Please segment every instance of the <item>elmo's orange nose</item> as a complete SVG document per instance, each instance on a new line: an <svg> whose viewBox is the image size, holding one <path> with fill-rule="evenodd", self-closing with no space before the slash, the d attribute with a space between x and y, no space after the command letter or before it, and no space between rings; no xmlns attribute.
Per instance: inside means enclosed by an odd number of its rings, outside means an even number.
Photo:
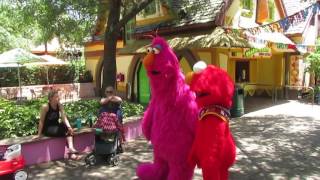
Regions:
<svg viewBox="0 0 320 180"><path fill-rule="evenodd" d="M154 54L153 53L149 53L144 57L143 62L144 66L147 71L153 62L154 60Z"/></svg>

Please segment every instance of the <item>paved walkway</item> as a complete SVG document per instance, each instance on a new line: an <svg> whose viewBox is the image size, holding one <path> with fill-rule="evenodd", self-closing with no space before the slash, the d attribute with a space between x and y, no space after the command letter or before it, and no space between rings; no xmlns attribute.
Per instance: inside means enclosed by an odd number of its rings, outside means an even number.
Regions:
<svg viewBox="0 0 320 180"><path fill-rule="evenodd" d="M230 170L230 180L267 180L271 179L280 180L320 180L320 106L316 105L302 104L295 101L280 102L276 105L268 104L259 110L256 106L252 106L256 109L247 111L250 112L241 118L232 119L231 124L231 128L237 144L237 163ZM126 148L126 152L121 155L121 162L119 166L115 167L110 167L101 162L96 166L92 167L86 167L83 161L73 161L63 160L32 166L27 168L30 179L58 180L63 179L75 179L79 180L88 179L129 180L136 179L135 170L137 164L143 161L150 161L152 157L151 149L144 139L140 138L127 144ZM200 170L196 169L194 180L198 180L202 179Z"/></svg>

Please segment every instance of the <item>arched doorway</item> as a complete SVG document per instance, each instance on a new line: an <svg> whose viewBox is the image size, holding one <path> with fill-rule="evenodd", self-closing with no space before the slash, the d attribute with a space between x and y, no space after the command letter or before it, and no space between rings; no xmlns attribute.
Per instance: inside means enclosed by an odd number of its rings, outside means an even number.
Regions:
<svg viewBox="0 0 320 180"><path fill-rule="evenodd" d="M146 73L141 61L144 58L145 54L136 54L133 58L130 65L128 76L128 84L130 84L127 91L130 92L128 96L129 101L138 102L143 104L147 104L149 102L151 95L150 89L149 80ZM186 49L176 51L175 52L180 62L180 66L183 72L186 73L191 71L192 67L199 59L199 57L195 54L193 54L191 50L187 49Z"/></svg>
<svg viewBox="0 0 320 180"><path fill-rule="evenodd" d="M146 104L149 103L150 97L151 96L149 80L147 76L147 73L142 63L140 63L137 74L137 78L138 94L138 102L142 104Z"/></svg>

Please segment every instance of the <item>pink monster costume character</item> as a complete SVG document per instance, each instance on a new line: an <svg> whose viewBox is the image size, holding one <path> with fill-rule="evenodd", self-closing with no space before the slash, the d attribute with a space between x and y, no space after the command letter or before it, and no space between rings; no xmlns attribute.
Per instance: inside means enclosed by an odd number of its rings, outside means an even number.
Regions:
<svg viewBox="0 0 320 180"><path fill-rule="evenodd" d="M200 72L196 72L187 76L187 81L190 85L191 89L196 93L196 102L201 110L199 114L199 120L197 121L197 125L195 138L189 158L189 162L192 164L197 164L202 170L204 180L228 180L228 169L232 166L235 161L236 151L234 141L231 133L229 129L229 109L231 109L234 90L234 83L227 73L227 72L212 65L207 66L204 62L200 61L194 65L194 71L198 71L203 70Z"/></svg>
<svg viewBox="0 0 320 180"><path fill-rule="evenodd" d="M187 162L191 147L194 139L198 110L194 94L185 83L184 77L180 69L177 57L164 39L158 36L153 39L151 47L148 48L148 53L142 61L145 67L149 78L151 90L151 99L148 108L144 114L142 122L142 129L145 136L153 145L154 163L145 163L138 166L137 171L137 176L142 180L188 180L192 179L194 168L196 166L192 166Z"/></svg>

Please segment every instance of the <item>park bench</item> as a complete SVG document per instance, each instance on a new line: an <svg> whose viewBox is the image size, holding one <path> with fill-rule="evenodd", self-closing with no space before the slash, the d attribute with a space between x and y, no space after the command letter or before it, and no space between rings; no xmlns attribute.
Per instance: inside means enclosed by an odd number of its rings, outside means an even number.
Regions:
<svg viewBox="0 0 320 180"><path fill-rule="evenodd" d="M68 157L68 150L66 144L66 138L62 137L43 137L35 139L34 135L30 136L4 139L0 140L0 151L4 151L8 146L15 144L21 144L22 150L22 154L26 161L26 165L31 165L66 158ZM92 151L94 147L95 139L95 130L91 128L84 127L79 130L75 130L74 137L74 145L77 150L81 153L87 153ZM124 125L126 140L130 141L142 135L141 124L140 126L141 117L131 117L123 119Z"/></svg>

